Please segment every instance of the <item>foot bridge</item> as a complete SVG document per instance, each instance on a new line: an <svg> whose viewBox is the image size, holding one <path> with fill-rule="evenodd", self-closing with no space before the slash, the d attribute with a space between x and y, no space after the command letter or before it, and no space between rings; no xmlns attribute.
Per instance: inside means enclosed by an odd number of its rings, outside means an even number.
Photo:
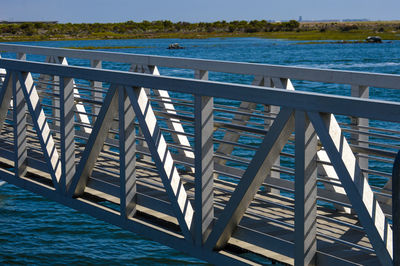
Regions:
<svg viewBox="0 0 400 266"><path fill-rule="evenodd" d="M399 265L398 229L399 171L394 161L400 146L400 105L399 101L400 76L393 75L204 60L1 44L0 125L0 179L97 218L214 264L264 264L270 261L300 265L316 264L321 265ZM370 99L369 95L386 100Z"/></svg>

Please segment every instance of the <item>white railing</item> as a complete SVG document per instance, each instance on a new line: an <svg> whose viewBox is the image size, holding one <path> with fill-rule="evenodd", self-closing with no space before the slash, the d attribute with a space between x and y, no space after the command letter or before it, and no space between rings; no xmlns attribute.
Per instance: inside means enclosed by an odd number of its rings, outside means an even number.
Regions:
<svg viewBox="0 0 400 266"><path fill-rule="evenodd" d="M0 68L6 69L1 92L0 122L3 126L1 156L14 167L14 173L2 171L4 179L105 220L145 235L198 257L214 262L233 258L214 251L222 249L235 238L294 259L298 264L309 264L318 257L318 261L342 260L317 249L316 240L350 246L377 257L383 265L392 261L391 206L391 180L383 187L370 187L368 177L375 175L389 178L392 174L368 167L376 161L391 166L398 148L399 132L384 126L376 126L375 121L388 121L396 125L400 120L400 103L365 99L368 95L368 86L398 89L400 76L390 75L324 70L192 59L184 59L5 45L1 44L0 49L17 53L18 58L25 59L27 54L46 54L48 63L1 59ZM361 98L295 91L291 79L352 84L352 94ZM169 200L156 199L137 189L137 183L150 184L154 182L141 177L144 171L155 171L140 164L150 155ZM166 233L143 223L136 215L145 208L176 218L179 231ZM93 66L100 66L101 61L125 62L133 65L131 69L145 74L67 66L66 57L90 59ZM353 230L366 232L367 241L353 242L326 232L317 221L324 220ZM292 240L271 236L261 230L245 227L250 216L281 226L288 232L294 232ZM207 81L209 71L254 75L253 85L236 84ZM361 227L317 211L317 199L334 205L338 213L357 214ZM251 206L259 201L277 206L293 214L286 223L283 218L271 217ZM198 80L160 76L156 67L172 67L193 69ZM94 190L103 193L106 200L117 205L119 210L107 208L86 199ZM50 175L51 183L35 182L26 177L31 168L40 169ZM271 201L267 195L282 197L288 194L286 205ZM244 149L247 159L235 154L235 149ZM220 193L230 194L228 198L219 197ZM181 93L171 98L170 93ZM343 116L352 118L349 122Z"/></svg>

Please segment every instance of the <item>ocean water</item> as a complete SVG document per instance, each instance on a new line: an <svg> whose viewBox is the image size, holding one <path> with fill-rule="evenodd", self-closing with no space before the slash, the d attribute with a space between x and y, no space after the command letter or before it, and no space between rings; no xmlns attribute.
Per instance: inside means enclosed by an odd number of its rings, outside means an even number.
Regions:
<svg viewBox="0 0 400 266"><path fill-rule="evenodd" d="M175 250L100 221L11 185L7 184L0 186L0 265L13 264L73 264L82 265L86 264L163 265L199 265L205 263ZM143 54L212 59L297 66L334 69L352 70L396 74L400 74L400 41L394 41L381 44L335 43L307 44L303 42L254 38L216 38L196 40L162 39L148 40L127 40L32 42L18 43L54 47L77 47L94 46L98 47L115 46L136 46L142 48L114 49L110 51ZM346 95L350 95L350 86L303 82L294 82L296 89ZM210 79L250 84L249 77L234 75L210 73ZM371 98L382 99L399 100L400 96L399 92L392 90L382 90L378 88L371 90ZM186 77L190 77L193 73L187 70L167 69L160 69L162 74ZM168 44L178 42L187 49L180 50L167 50ZM106 62L103 67L117 69L127 69L126 65L117 65ZM71 60L70 64L85 65L85 61Z"/></svg>

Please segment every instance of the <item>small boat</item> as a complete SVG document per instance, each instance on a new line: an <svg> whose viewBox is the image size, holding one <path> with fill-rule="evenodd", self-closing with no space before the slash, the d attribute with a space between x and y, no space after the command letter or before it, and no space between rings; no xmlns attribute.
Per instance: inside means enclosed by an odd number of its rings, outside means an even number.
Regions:
<svg viewBox="0 0 400 266"><path fill-rule="evenodd" d="M382 43L382 41L381 37L377 36L368 36L366 39L367 42L372 43Z"/></svg>
<svg viewBox="0 0 400 266"><path fill-rule="evenodd" d="M171 43L167 49L183 49L185 48L181 46L177 43L172 43L172 45Z"/></svg>
<svg viewBox="0 0 400 266"><path fill-rule="evenodd" d="M6 182L4 181L0 181L0 186L4 185Z"/></svg>

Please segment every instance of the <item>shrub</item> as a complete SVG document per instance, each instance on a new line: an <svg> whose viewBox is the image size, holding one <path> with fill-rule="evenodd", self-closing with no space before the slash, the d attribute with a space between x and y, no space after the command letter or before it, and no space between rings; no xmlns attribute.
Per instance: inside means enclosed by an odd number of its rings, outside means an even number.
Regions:
<svg viewBox="0 0 400 266"><path fill-rule="evenodd" d="M346 26L341 26L340 29L342 32L347 32L353 30L357 30L358 28L358 26L354 25L344 25Z"/></svg>

